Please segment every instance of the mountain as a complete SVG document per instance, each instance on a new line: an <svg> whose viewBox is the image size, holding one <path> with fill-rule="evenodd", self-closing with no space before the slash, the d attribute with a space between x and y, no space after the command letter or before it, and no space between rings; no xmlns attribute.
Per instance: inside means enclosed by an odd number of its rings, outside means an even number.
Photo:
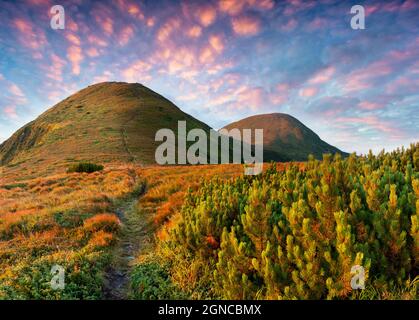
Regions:
<svg viewBox="0 0 419 320"><path fill-rule="evenodd" d="M142 164L148 164L155 163L155 149L161 142L154 142L156 131L162 128L172 129L177 134L177 120L185 120L187 124L187 130L194 128L202 128L207 132L211 129L206 124L183 112L171 102L162 96L140 84L132 84L117 82L106 82L90 86L72 95L45 112L36 119L15 132L10 138L0 145L0 165L11 167L21 163L42 168L48 166L83 160L99 162L110 162L114 161L123 162L133 161Z"/></svg>
<svg viewBox="0 0 419 320"><path fill-rule="evenodd" d="M236 128L242 132L243 129L263 129L264 153L264 161L303 161L307 160L309 154L313 155L317 158L321 158L323 153L339 153L346 157L348 154L325 142L316 134L297 119L289 115L281 113L272 113L252 116L230 124L222 128L229 130ZM252 139L254 136L254 131L252 131ZM247 141L253 144L255 141Z"/></svg>
<svg viewBox="0 0 419 320"><path fill-rule="evenodd" d="M164 128L171 129L177 135L178 121L182 120L186 121L188 131L194 128L200 128L208 133L211 128L204 123L185 113L167 99L139 83L105 82L89 86L70 96L45 112L36 119L18 130L7 140L0 145L0 166L7 168L9 173L36 175L42 172L54 172L56 168L61 168L78 161L91 161L101 163L115 162L120 163L132 162L143 165L155 164L155 150L162 142L155 142L155 135L158 130ZM318 159L325 152L346 154L323 141L313 132L296 119L287 114L272 114L252 116L224 127L228 129L235 128L264 129L264 161L301 161L306 160L309 154L314 154ZM189 147L194 142L187 142Z"/></svg>

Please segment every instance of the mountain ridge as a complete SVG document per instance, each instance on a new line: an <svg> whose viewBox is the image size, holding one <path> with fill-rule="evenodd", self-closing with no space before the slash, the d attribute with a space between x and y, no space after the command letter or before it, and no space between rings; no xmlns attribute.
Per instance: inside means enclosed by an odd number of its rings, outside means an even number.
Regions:
<svg viewBox="0 0 419 320"><path fill-rule="evenodd" d="M322 158L323 153L338 153L348 157L348 153L344 152L322 140L317 134L306 126L296 118L288 114L282 113L271 113L255 115L230 123L222 128L229 130L236 128L242 132L243 129L263 129L264 161L305 161L311 153L316 158ZM254 140L246 142L254 144Z"/></svg>
<svg viewBox="0 0 419 320"><path fill-rule="evenodd" d="M167 128L177 131L177 121L183 120L187 121L187 129L200 128L206 131L210 130L209 126L183 111L167 99L150 89L138 83L110 82L104 82L89 86L77 92L58 103L27 124L16 131L11 137L0 144L0 165L7 165L36 159L40 161L44 158L49 159L52 155L61 160L76 161L80 160L105 161L121 160L122 162L131 161L135 158L146 164L154 163L154 149L159 143L154 141L155 132L162 128Z"/></svg>
<svg viewBox="0 0 419 320"><path fill-rule="evenodd" d="M186 121L188 131L197 127L208 133L211 127L183 111L169 100L156 92L138 83L112 82L102 82L84 88L64 99L18 130L0 145L0 165L10 167L22 165L37 168L47 168L79 161L110 162L132 162L144 165L155 164L155 151L160 142L155 142L155 134L159 129L166 128L171 129L176 135L179 121ZM274 113L270 114L252 116L229 124L225 128L239 127L252 129L264 128L264 137L265 161L305 161L310 152L319 158L323 152L344 153L320 139L318 135L309 129L297 119L287 114Z"/></svg>

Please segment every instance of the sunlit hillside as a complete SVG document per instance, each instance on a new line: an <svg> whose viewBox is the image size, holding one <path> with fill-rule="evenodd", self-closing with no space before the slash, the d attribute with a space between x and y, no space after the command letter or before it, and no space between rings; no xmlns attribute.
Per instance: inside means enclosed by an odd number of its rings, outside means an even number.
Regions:
<svg viewBox="0 0 419 320"><path fill-rule="evenodd" d="M39 299L164 299L168 298L205 299L221 298L236 299L417 299L418 261L419 152L417 143L409 149L360 157L351 156L346 159L326 155L322 161L312 159L303 163L287 163L265 164L263 174L259 176L243 176L243 165L163 166L140 167L132 165L106 164L104 170L91 173L62 173L30 179L12 178L10 171L0 185L0 266L3 271L0 277L0 298ZM355 265L364 266L366 277L366 290L351 290L351 268ZM55 264L65 269L65 290L52 290L51 285L51 269Z"/></svg>
<svg viewBox="0 0 419 320"><path fill-rule="evenodd" d="M118 246L129 237L136 238L137 234L126 233L126 228L138 224L145 229L139 230L145 234L137 240L154 243L154 235L162 231L161 227L166 225L173 213L178 211L183 201L183 197L188 188L194 188L206 178L217 176L227 178L242 171L242 166L170 167L164 168L156 167L144 168L122 165L116 165L101 172L60 174L15 182L11 179L3 180L0 186L0 267L2 271L0 278L0 299L18 298L23 299L97 299L110 295L107 282L111 281L113 263L120 258L118 254ZM53 291L50 286L52 266L58 264L66 269L66 288L62 291ZM127 203L134 204L134 210L128 211Z"/></svg>

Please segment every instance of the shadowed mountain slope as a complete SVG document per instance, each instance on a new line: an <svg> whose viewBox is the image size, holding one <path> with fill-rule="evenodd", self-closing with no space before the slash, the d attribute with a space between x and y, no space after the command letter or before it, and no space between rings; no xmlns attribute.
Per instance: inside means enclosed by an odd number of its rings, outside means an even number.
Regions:
<svg viewBox="0 0 419 320"><path fill-rule="evenodd" d="M243 129L263 129L264 145L264 161L305 161L310 153L317 158L321 158L324 153L340 153L344 156L349 155L343 152L320 139L320 137L298 120L290 115L279 113L272 113L252 116L230 124L223 128L229 130L236 128L242 132ZM252 130L252 138L255 136ZM246 141L253 144L254 141Z"/></svg>

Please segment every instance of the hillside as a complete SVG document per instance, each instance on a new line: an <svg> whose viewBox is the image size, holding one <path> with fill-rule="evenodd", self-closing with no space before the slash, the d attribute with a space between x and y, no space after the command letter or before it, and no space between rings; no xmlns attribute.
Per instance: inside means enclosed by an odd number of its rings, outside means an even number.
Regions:
<svg viewBox="0 0 419 320"><path fill-rule="evenodd" d="M0 164L9 167L19 164L31 165L44 168L48 166L83 160L106 162L135 162L141 164L149 164L154 163L154 154L156 146L161 143L154 141L156 131L162 128L169 128L177 132L177 121L186 119L188 129L195 128L201 128L208 131L209 127L191 116L183 112L171 102L160 95L140 84L132 84L117 82L107 82L90 86L74 94L57 104L37 118L20 129L10 138L0 145Z"/></svg>
<svg viewBox="0 0 419 320"><path fill-rule="evenodd" d="M10 138L0 145L0 166L5 167L3 178L20 176L28 178L37 176L41 173L52 173L61 168L65 168L68 164L83 160L104 163L132 163L147 165L155 163L155 151L160 142L155 142L155 135L158 130L164 128L172 129L176 133L179 120L186 120L188 129L201 128L208 132L211 128L204 123L185 113L164 97L138 83L106 82L90 86L72 95L45 112L36 119L18 130ZM305 161L310 153L321 159L323 153L344 153L323 141L313 132L296 119L286 114L272 114L252 116L224 127L228 129L237 128L264 129L264 161Z"/></svg>
<svg viewBox="0 0 419 320"><path fill-rule="evenodd" d="M324 153L340 153L345 156L349 155L330 145L324 141L315 133L294 117L281 113L272 113L252 116L230 124L223 128L230 130L236 128L240 130L247 129L263 129L264 143L264 161L306 161L309 154L313 154L316 158L321 159Z"/></svg>

